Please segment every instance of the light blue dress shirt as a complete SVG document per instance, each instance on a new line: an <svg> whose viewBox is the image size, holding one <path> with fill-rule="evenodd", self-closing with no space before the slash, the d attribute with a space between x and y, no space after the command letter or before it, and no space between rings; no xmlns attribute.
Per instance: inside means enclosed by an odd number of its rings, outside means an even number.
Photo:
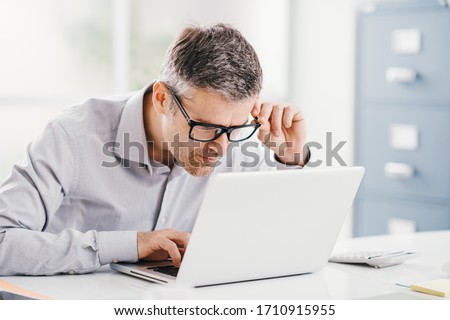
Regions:
<svg viewBox="0 0 450 320"><path fill-rule="evenodd" d="M83 273L90 272L112 261L137 261L137 232L173 228L187 232L191 231L206 188L208 177L195 177L188 174L182 167L175 165L172 169L149 159L143 120L143 98L145 93L151 89L151 85L136 93L112 99L91 99L81 104L67 109L50 121L38 138L28 146L26 158L22 164L14 166L9 177L0 184L0 275L24 274L29 275L47 275L61 273ZM214 172L223 172L257 170L273 170L286 167L278 163L274 166L273 153L267 158L267 149L255 141L253 146L243 151L239 148L232 148L233 152L224 158Z"/></svg>

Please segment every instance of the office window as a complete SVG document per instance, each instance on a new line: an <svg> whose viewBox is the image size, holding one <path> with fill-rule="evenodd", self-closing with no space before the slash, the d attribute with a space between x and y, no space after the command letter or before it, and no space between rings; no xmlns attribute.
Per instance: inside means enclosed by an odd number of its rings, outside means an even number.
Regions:
<svg viewBox="0 0 450 320"><path fill-rule="evenodd" d="M22 100L27 97L36 98L70 96L99 92L110 92L112 88L112 67L111 50L112 46L111 21L111 2L107 0L79 0L75 2L66 0L3 0L0 5L0 38L2 45L0 56L0 70L1 96L16 100Z"/></svg>
<svg viewBox="0 0 450 320"><path fill-rule="evenodd" d="M235 25L252 44L258 52L264 72L263 96L286 101L288 94L288 78L289 0L233 0L221 1L199 0L167 0L163 1L143 0L1 0L0 5L0 112L0 181L4 179L14 163L22 161L26 146L39 132L49 118L65 107L93 96L101 96L139 89L157 77L163 55L177 32L185 25L194 23L207 24L226 22ZM265 17L271 17L269 22Z"/></svg>
<svg viewBox="0 0 450 320"><path fill-rule="evenodd" d="M170 41L183 26L194 23L211 24L219 21L231 23L240 29L258 51L265 74L265 91L280 97L287 97L289 20L288 22L289 0L230 0L221 2L205 0L168 0L164 1L132 0L79 0L75 2L68 0L3 0L0 4L0 39L3 47L0 53L0 104L7 102L17 104L29 99L34 103L43 99L52 100L63 97L81 97L121 92L125 90L140 88L157 76L161 60ZM270 15L270 23L261 17Z"/></svg>
<svg viewBox="0 0 450 320"><path fill-rule="evenodd" d="M0 132L0 182L8 175L13 164L19 162L24 158L26 146L39 132L48 120L60 110L91 95L107 94L113 91L111 50L113 41L111 29L112 19L112 8L110 0L80 0L76 1L62 0L1 0L0 5Z"/></svg>

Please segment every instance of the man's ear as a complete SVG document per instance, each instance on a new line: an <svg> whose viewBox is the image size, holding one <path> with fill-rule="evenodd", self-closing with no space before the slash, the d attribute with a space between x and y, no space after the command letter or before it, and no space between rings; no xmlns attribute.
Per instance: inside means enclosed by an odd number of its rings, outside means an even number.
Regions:
<svg viewBox="0 0 450 320"><path fill-rule="evenodd" d="M164 83L164 82L160 81L156 81L153 85L152 101L156 112L161 115L163 115L167 114L170 110L170 102L171 102L168 89Z"/></svg>

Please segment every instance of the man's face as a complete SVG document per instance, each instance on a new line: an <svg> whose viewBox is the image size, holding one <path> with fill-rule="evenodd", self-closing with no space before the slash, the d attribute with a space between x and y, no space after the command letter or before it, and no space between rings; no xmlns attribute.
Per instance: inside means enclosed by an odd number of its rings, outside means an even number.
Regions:
<svg viewBox="0 0 450 320"><path fill-rule="evenodd" d="M219 159L225 155L229 143L226 133L222 134L218 139L210 142L204 142L194 141L189 138L190 127L171 96L169 96L170 112L165 114L167 118L166 124L163 128L163 133L165 141L169 142L169 150L177 161L182 164L187 172L195 176L206 176L211 174ZM256 98L238 102L228 102L221 96L203 89L195 89L190 90L188 98L179 98L180 102L187 112L192 120L205 123L219 125L228 127L242 125L248 122L249 115L254 105Z"/></svg>

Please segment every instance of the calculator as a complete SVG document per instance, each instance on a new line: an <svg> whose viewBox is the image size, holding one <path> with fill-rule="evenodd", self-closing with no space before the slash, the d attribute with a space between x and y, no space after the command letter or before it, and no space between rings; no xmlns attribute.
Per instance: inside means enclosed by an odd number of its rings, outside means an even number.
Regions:
<svg viewBox="0 0 450 320"><path fill-rule="evenodd" d="M396 265L401 263L407 260L418 256L419 254L415 252L397 251L364 251L362 252L351 252L334 255L330 257L329 262L341 263L360 264L365 264L377 268L381 268Z"/></svg>

